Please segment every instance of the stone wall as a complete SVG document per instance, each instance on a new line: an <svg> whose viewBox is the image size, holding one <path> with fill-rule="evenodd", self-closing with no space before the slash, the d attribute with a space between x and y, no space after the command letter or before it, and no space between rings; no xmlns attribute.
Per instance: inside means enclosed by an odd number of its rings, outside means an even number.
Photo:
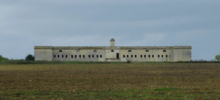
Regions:
<svg viewBox="0 0 220 100"><path fill-rule="evenodd" d="M125 47L111 47L113 46L107 47L60 47L40 46L36 46L35 49L35 60L38 61L42 60L51 61L135 61L139 62L154 61L190 61L191 59L191 46L185 46L165 47L146 47L148 46L136 47L129 46Z"/></svg>

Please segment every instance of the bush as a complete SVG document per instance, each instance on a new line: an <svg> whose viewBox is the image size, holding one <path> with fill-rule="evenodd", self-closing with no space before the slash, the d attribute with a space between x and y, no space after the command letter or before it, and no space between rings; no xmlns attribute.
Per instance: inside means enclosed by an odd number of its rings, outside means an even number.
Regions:
<svg viewBox="0 0 220 100"><path fill-rule="evenodd" d="M30 54L26 56L25 61L34 61L34 56Z"/></svg>

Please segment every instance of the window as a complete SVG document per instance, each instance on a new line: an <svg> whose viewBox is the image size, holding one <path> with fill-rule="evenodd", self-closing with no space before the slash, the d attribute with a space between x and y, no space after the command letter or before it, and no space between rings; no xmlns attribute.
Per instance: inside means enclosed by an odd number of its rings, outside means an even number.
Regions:
<svg viewBox="0 0 220 100"><path fill-rule="evenodd" d="M150 58L150 55L147 56Z"/></svg>
<svg viewBox="0 0 220 100"><path fill-rule="evenodd" d="M123 55L123 58L125 58L125 55Z"/></svg>
<svg viewBox="0 0 220 100"><path fill-rule="evenodd" d="M127 55L127 58L129 58L129 55Z"/></svg>
<svg viewBox="0 0 220 100"><path fill-rule="evenodd" d="M111 50L111 52L114 52L114 50Z"/></svg>
<svg viewBox="0 0 220 100"><path fill-rule="evenodd" d="M144 58L146 58L146 55L144 55Z"/></svg>
<svg viewBox="0 0 220 100"><path fill-rule="evenodd" d="M152 58L154 58L154 55L152 55Z"/></svg>
<svg viewBox="0 0 220 100"><path fill-rule="evenodd" d="M100 58L102 58L102 55L100 55Z"/></svg>
<svg viewBox="0 0 220 100"><path fill-rule="evenodd" d="M146 52L149 52L149 50L146 50Z"/></svg>
<svg viewBox="0 0 220 100"><path fill-rule="evenodd" d="M160 55L158 55L158 58L160 58Z"/></svg>
<svg viewBox="0 0 220 100"><path fill-rule="evenodd" d="M85 55L83 55L83 58L85 58Z"/></svg>
<svg viewBox="0 0 220 100"><path fill-rule="evenodd" d="M137 56L138 55L135 55L135 59Z"/></svg>
<svg viewBox="0 0 220 100"><path fill-rule="evenodd" d="M67 59L67 54L66 57Z"/></svg>
<svg viewBox="0 0 220 100"><path fill-rule="evenodd" d="M62 59L64 56L65 55L62 55Z"/></svg>
<svg viewBox="0 0 220 100"><path fill-rule="evenodd" d="M58 57L59 59L59 54Z"/></svg>
<svg viewBox="0 0 220 100"><path fill-rule="evenodd" d="M163 58L163 55L160 56Z"/></svg>
<svg viewBox="0 0 220 100"><path fill-rule="evenodd" d="M94 50L94 52L97 52L97 50Z"/></svg>
<svg viewBox="0 0 220 100"><path fill-rule="evenodd" d="M79 58L81 58L81 55L79 55Z"/></svg>
<svg viewBox="0 0 220 100"><path fill-rule="evenodd" d="M166 52L166 50L163 50L163 52Z"/></svg>
<svg viewBox="0 0 220 100"><path fill-rule="evenodd" d="M59 52L62 52L62 50L59 50Z"/></svg>
<svg viewBox="0 0 220 100"><path fill-rule="evenodd" d="M131 55L131 58L133 58L133 55Z"/></svg>
<svg viewBox="0 0 220 100"><path fill-rule="evenodd" d="M128 50L128 52L133 52L130 50Z"/></svg>
<svg viewBox="0 0 220 100"><path fill-rule="evenodd" d="M56 55L54 55L54 58L56 58Z"/></svg>
<svg viewBox="0 0 220 100"><path fill-rule="evenodd" d="M97 59L99 57L97 54Z"/></svg>
<svg viewBox="0 0 220 100"><path fill-rule="evenodd" d="M168 58L168 55L166 55L166 58Z"/></svg>
<svg viewBox="0 0 220 100"><path fill-rule="evenodd" d="M77 55L75 55L75 58L77 58Z"/></svg>
<svg viewBox="0 0 220 100"><path fill-rule="evenodd" d="M90 58L90 55L87 56Z"/></svg>
<svg viewBox="0 0 220 100"><path fill-rule="evenodd" d="M142 55L139 56L142 58Z"/></svg>
<svg viewBox="0 0 220 100"><path fill-rule="evenodd" d="M73 55L71 55L71 58L73 58Z"/></svg>
<svg viewBox="0 0 220 100"><path fill-rule="evenodd" d="M94 55L91 56L94 58Z"/></svg>

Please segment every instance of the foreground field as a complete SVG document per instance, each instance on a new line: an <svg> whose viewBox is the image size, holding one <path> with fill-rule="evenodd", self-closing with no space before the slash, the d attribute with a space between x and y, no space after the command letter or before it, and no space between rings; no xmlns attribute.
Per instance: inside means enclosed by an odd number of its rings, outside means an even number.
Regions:
<svg viewBox="0 0 220 100"><path fill-rule="evenodd" d="M116 64L53 64L13 65L0 65L0 100L17 99L38 99L65 100L67 99L72 100L83 99L81 100L106 99L126 99L154 99L184 99L182 100L197 99L199 100L204 99L220 99L220 64L216 63L133 63L129 64L123 63Z"/></svg>

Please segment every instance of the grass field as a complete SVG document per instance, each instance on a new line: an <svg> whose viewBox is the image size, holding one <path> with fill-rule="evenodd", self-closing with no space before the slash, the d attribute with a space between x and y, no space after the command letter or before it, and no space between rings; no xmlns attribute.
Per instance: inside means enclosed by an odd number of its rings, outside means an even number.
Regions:
<svg viewBox="0 0 220 100"><path fill-rule="evenodd" d="M105 99L114 100L116 99L121 100L128 100L143 99L156 100L154 99L174 100L178 99L185 100L198 100L205 99L207 100L220 99L220 63L133 63L129 64L125 63L120 63L104 64L106 63L97 64L37 64L15 65L0 65L0 100L11 100L24 99L31 100L35 99L52 100L79 100L77 99L86 100L107 100Z"/></svg>

